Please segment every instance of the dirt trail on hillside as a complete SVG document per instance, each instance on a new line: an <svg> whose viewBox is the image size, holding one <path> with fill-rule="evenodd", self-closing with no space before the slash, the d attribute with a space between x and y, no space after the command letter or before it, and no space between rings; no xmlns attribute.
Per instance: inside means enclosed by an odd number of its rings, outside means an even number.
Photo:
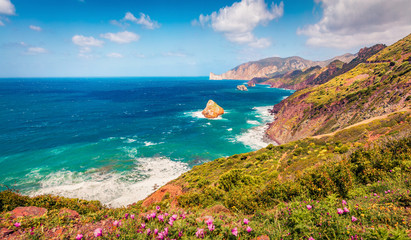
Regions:
<svg viewBox="0 0 411 240"><path fill-rule="evenodd" d="M411 110L410 108L403 108L401 110L383 115L371 118L354 124L342 129L326 134L318 135L310 137L312 138L319 139L323 137L332 136L341 131L364 124L367 124L375 120L383 119L388 117L390 115L401 112L410 112Z"/></svg>

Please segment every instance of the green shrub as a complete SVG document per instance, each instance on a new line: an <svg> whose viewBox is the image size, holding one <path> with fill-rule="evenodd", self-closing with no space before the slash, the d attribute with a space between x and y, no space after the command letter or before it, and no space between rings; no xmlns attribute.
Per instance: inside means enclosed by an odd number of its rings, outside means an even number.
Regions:
<svg viewBox="0 0 411 240"><path fill-rule="evenodd" d="M237 169L233 169L223 174L218 181L219 185L223 190L228 191L237 187L252 184L256 182L256 179L253 177L242 172L244 171Z"/></svg>

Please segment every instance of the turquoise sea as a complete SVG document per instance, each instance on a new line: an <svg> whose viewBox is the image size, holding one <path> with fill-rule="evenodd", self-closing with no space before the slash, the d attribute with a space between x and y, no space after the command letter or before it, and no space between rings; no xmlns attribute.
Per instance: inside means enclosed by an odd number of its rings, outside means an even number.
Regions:
<svg viewBox="0 0 411 240"><path fill-rule="evenodd" d="M18 189L24 194L32 195L48 193L70 197L98 200L105 204L116 207L129 204L144 198L156 188L177 177L194 166L217 158L251 151L264 147L269 143L262 141L267 122L274 120L267 110L294 92L289 90L269 88L265 86L257 86L246 92L236 91L236 86L247 81L211 81L204 77L146 77L144 78L70 78L0 79L0 184ZM225 109L226 113L220 118L213 120L202 117L201 112L210 98Z"/></svg>

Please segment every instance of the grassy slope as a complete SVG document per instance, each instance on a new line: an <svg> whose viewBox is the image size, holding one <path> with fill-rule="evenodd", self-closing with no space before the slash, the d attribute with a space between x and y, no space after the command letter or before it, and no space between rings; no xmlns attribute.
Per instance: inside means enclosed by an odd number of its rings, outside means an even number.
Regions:
<svg viewBox="0 0 411 240"><path fill-rule="evenodd" d="M369 59L373 63L362 63L353 69L321 85L301 90L297 92L273 108L276 115L276 120L270 127L267 132L271 137L281 143L299 139L310 136L331 132L345 127L368 118L399 110L410 105L411 77L411 63L406 60L411 54L411 34L391 46L384 49Z"/></svg>

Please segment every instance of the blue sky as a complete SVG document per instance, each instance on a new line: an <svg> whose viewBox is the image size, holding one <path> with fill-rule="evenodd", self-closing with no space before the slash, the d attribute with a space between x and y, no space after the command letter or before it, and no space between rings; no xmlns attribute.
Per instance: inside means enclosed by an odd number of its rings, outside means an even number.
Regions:
<svg viewBox="0 0 411 240"><path fill-rule="evenodd" d="M360 1L346 0L287 0L279 1L257 0L239 0L235 1L219 0L152 0L148 1L132 0L0 0L0 77L71 77L94 76L206 76L210 71L219 74L245 62L273 56L285 57L297 55L311 60L323 60L348 52L355 53L362 47L380 43L390 44L411 33L411 16L408 12L411 8L411 0L364 0Z"/></svg>

